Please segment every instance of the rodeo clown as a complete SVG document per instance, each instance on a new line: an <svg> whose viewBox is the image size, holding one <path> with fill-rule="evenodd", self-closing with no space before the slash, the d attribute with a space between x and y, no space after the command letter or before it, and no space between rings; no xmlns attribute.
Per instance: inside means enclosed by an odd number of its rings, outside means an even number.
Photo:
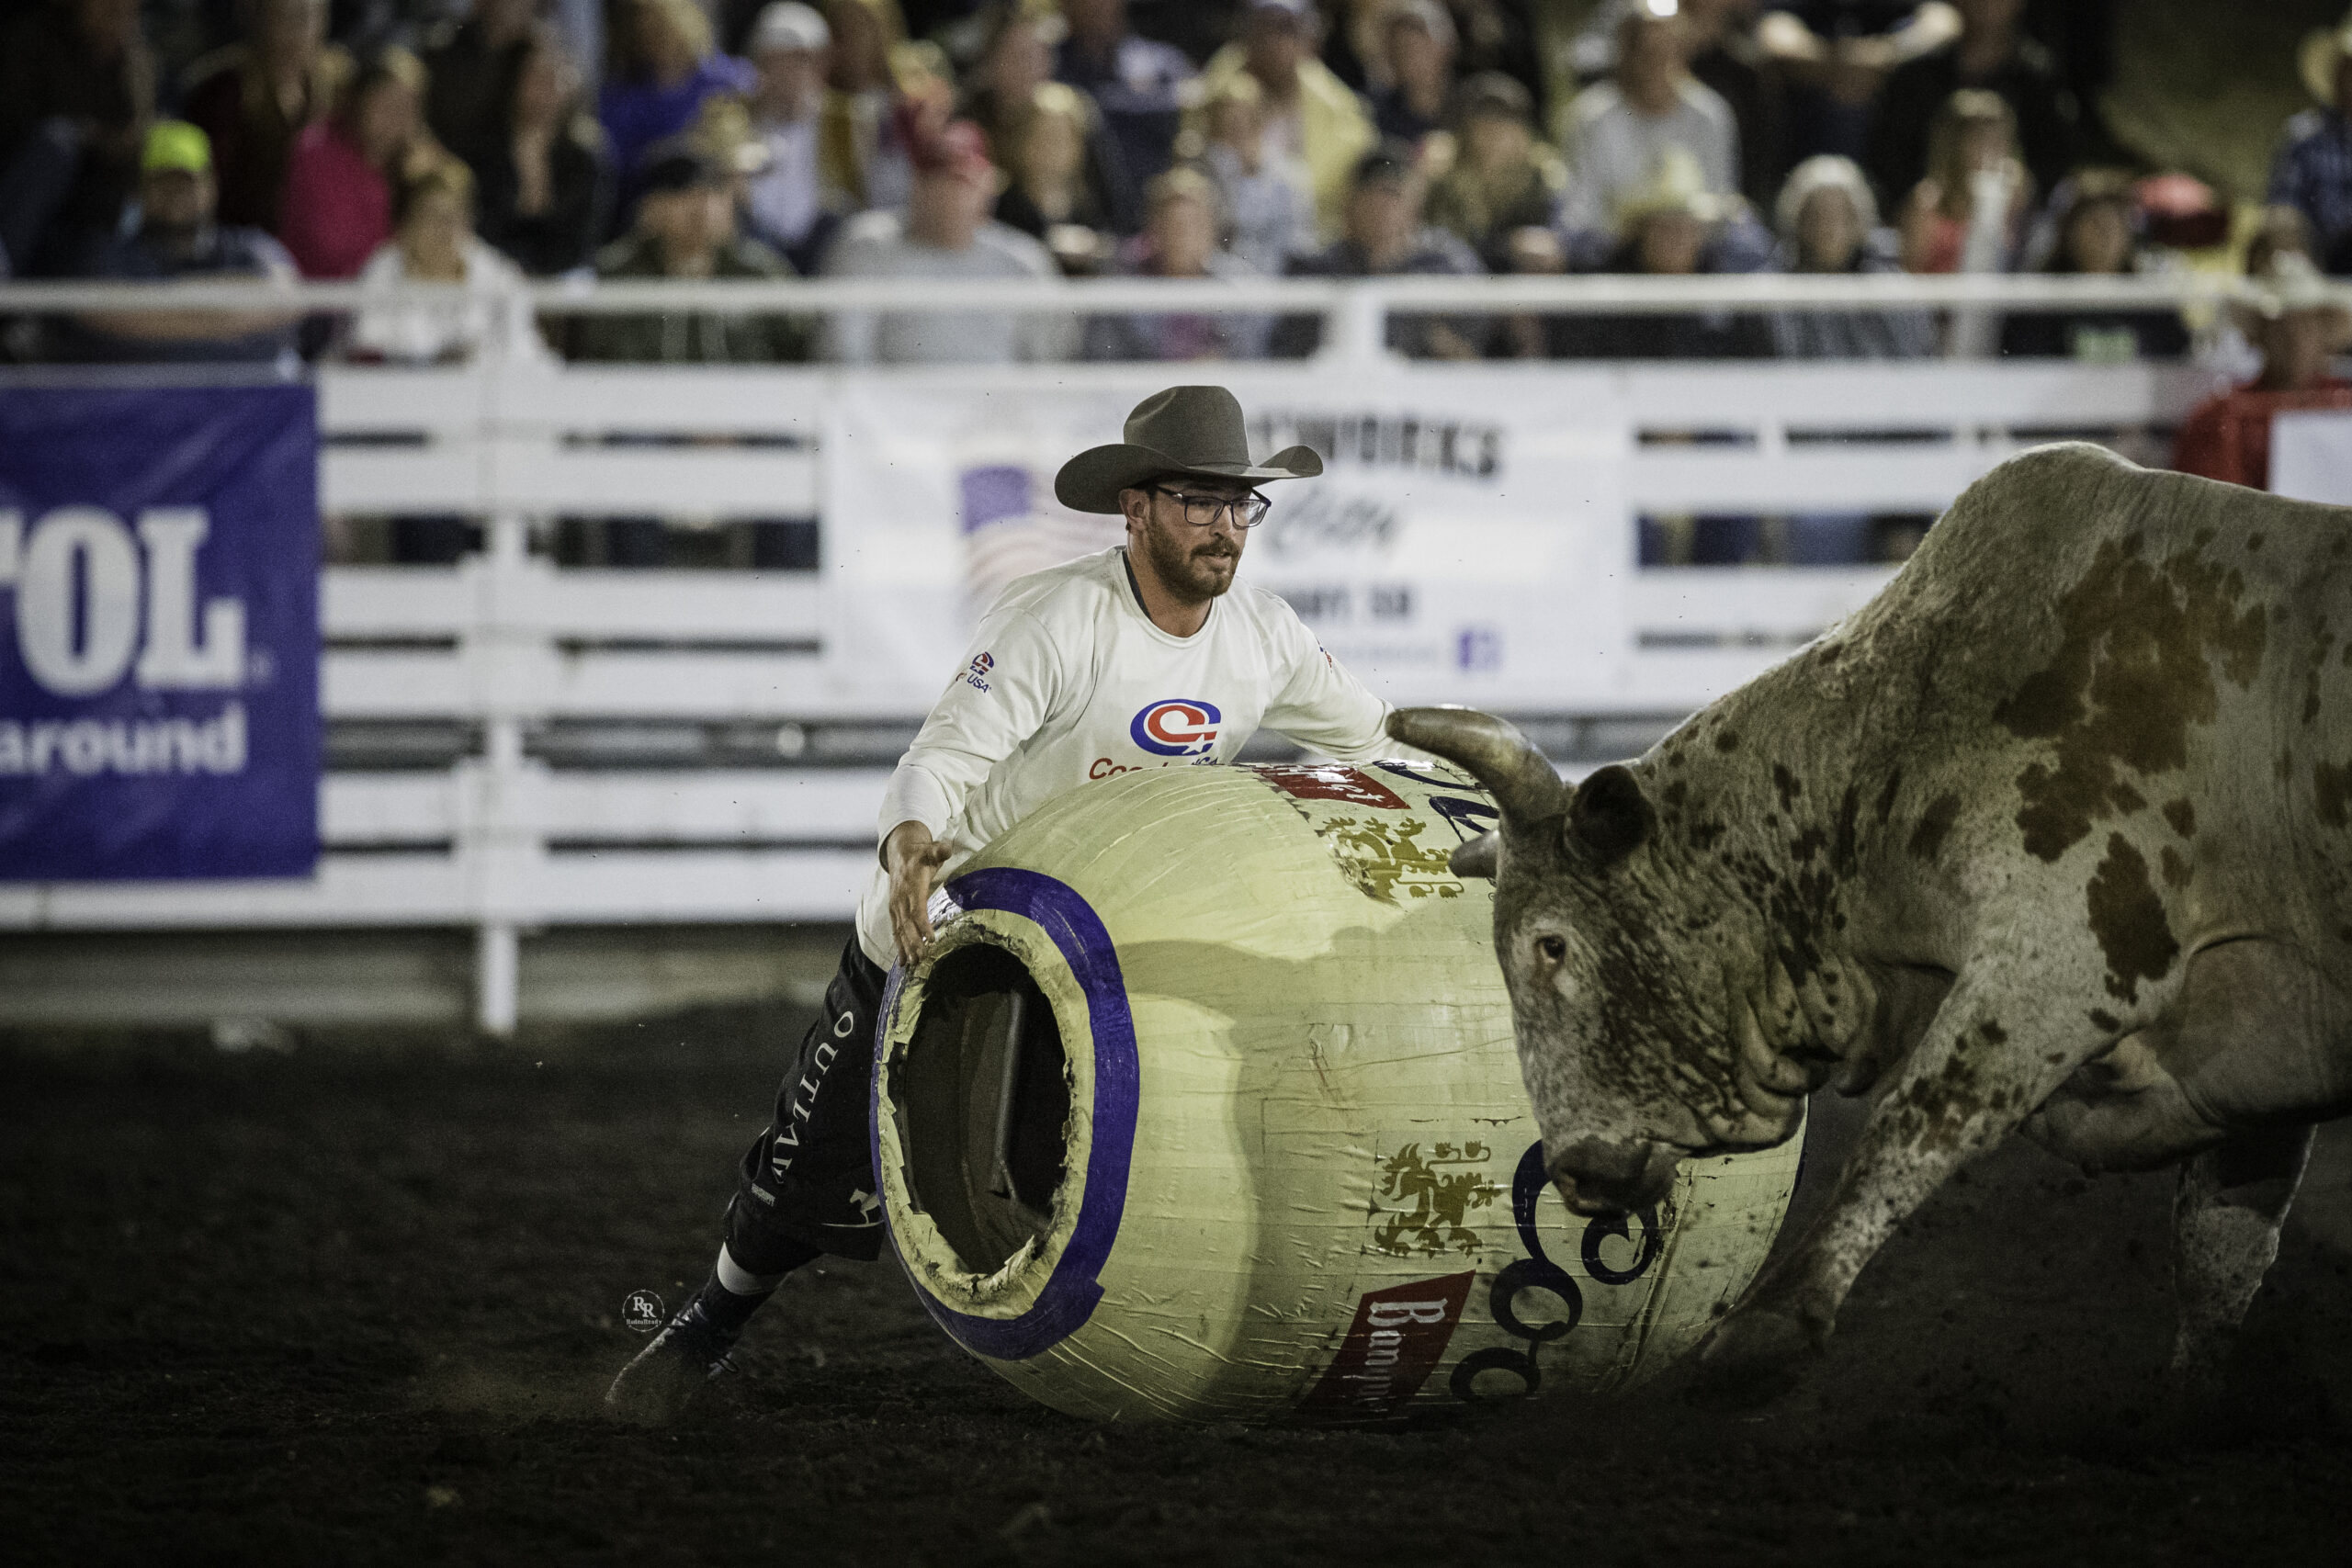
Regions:
<svg viewBox="0 0 2352 1568"><path fill-rule="evenodd" d="M1331 757L1352 761L1400 752L1383 732L1388 707L1328 656L1285 602L1260 589L1230 593L1248 535L1271 506L1255 483L1319 475L1320 458L1303 445L1251 464L1238 400L1223 387L1176 387L1148 399L1125 421L1125 442L1089 448L1062 466L1055 494L1077 512L1125 515L1126 544L1014 581L985 615L968 654L894 773L884 796L880 863L859 906L857 930L777 1095L770 1124L745 1153L713 1275L610 1386L606 1404L624 1417L654 1424L673 1419L713 1375L752 1316L791 1271L823 1255L871 1261L882 1243L867 1126L876 1030L889 964L914 962L932 937L928 910L934 881L1048 800L1090 781L1142 768L1230 762L1261 723Z"/></svg>

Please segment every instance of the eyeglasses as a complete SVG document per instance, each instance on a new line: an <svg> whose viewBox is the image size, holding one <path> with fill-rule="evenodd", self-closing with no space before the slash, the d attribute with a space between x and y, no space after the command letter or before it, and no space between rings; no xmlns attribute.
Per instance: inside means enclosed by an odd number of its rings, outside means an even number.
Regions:
<svg viewBox="0 0 2352 1568"><path fill-rule="evenodd" d="M1235 526L1245 531L1263 522L1271 505L1270 499L1253 492L1236 498L1193 494L1155 485L1148 487L1155 493L1165 495L1181 502L1185 522L1193 526L1203 528L1214 526L1221 515L1229 511Z"/></svg>

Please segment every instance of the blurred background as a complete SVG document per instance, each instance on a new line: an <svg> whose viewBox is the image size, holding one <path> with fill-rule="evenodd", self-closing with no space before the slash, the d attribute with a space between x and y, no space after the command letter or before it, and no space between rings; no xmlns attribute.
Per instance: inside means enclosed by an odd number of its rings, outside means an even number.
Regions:
<svg viewBox="0 0 2352 1568"><path fill-rule="evenodd" d="M2352 258L2352 29L2334 4L2135 0L6 0L0 28L0 1025L201 1025L235 1050L316 1023L578 1023L717 1002L814 1001L873 853L880 785L1004 581L1118 538L1051 500L1053 470L1172 381L1233 386L1261 449L1313 445L1328 477L1282 494L1247 566L1392 702L1468 702L1512 716L1570 773L1632 753L1871 597L1968 481L2022 446L2059 437L2312 499L2352 500L2352 386L2337 377Z"/></svg>

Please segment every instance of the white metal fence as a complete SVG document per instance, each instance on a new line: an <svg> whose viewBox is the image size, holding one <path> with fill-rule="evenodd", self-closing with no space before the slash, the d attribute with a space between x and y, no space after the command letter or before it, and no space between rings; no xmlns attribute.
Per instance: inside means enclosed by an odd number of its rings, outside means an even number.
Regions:
<svg viewBox="0 0 2352 1568"><path fill-rule="evenodd" d="M487 359L431 370L334 366L322 370L322 504L330 513L468 513L487 522L487 549L452 568L337 567L325 573L322 702L331 723L437 722L480 739L447 768L331 772L322 787L323 858L313 880L286 883L64 885L0 887L0 930L460 926L478 931L478 1018L493 1032L514 1026L518 931L550 924L774 921L845 919L872 863L882 766L819 767L792 755L808 725L912 722L936 691L854 668L831 564L812 573L564 570L530 549L535 523L570 512L823 517L826 407L871 378L1002 396L1135 371L1095 367L623 369ZM1934 511L1999 458L2053 432L2120 435L2171 423L2206 383L2193 368L1938 363L1391 367L1434 397L1499 378L1575 378L1611 435L1622 477L1628 562L1634 515L1645 512ZM1628 571L1621 578L1626 681L1604 694L1580 690L1568 671L1550 716L1600 713L1679 716L1743 681L1871 596L1883 569ZM608 770L554 767L527 743L545 725L709 720L775 728L776 765ZM1370 295L1317 284L1284 296L1291 304L1363 317L1344 353L1375 355L1379 310L1461 303L1444 288L1416 281ZM1255 382L1302 371L1236 365L1217 369L1249 406ZM1721 440L1694 447L1645 438L1697 428ZM675 439L616 446L596 438L616 429ZM22 307L19 291L0 291L0 311Z"/></svg>

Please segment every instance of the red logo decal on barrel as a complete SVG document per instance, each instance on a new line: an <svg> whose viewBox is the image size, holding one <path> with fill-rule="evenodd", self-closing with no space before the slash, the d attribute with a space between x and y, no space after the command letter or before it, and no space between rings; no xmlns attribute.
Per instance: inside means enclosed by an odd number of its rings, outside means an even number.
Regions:
<svg viewBox="0 0 2352 1568"><path fill-rule="evenodd" d="M1384 809L1403 810L1409 808L1407 800L1361 770L1351 766L1330 764L1309 766L1299 765L1258 767L1255 771L1275 787L1300 799L1331 800Z"/></svg>
<svg viewBox="0 0 2352 1568"><path fill-rule="evenodd" d="M1320 1382L1300 1402L1303 1412L1377 1416L1393 1413L1415 1394L1445 1354L1475 1276L1466 1272L1390 1287L1362 1295L1352 1325Z"/></svg>

